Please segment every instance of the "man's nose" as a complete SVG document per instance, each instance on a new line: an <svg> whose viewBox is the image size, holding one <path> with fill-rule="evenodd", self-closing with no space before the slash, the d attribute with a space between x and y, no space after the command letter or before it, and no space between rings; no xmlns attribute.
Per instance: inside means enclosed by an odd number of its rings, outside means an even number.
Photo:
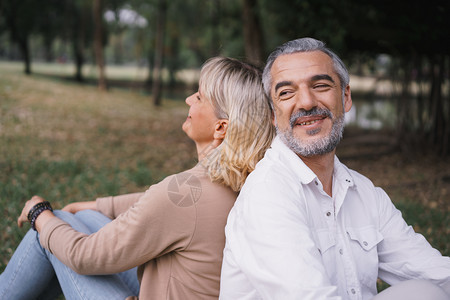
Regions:
<svg viewBox="0 0 450 300"><path fill-rule="evenodd" d="M302 109L306 111L308 111L317 106L318 103L316 98L313 92L308 88L302 88L304 89L300 89L297 95L296 104L297 109Z"/></svg>

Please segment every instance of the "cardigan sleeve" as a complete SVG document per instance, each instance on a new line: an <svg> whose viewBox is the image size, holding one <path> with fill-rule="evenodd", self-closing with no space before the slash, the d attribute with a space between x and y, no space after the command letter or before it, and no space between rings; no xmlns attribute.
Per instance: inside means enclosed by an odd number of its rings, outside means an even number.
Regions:
<svg viewBox="0 0 450 300"><path fill-rule="evenodd" d="M40 233L40 243L65 264L79 274L107 274L120 272L145 263L155 258L173 251L180 251L187 248L195 231L196 210L195 206L183 207L175 204L169 196L168 191L168 177L158 184L151 187L135 202L133 206L95 233L88 235L76 231L68 224L58 218L54 218L46 224ZM116 200L104 200L115 202Z"/></svg>
<svg viewBox="0 0 450 300"><path fill-rule="evenodd" d="M96 201L97 210L111 219L115 219L119 215L127 210L138 201L140 197L144 196L144 193L133 193L129 194L115 196L111 196L107 197L97 198Z"/></svg>

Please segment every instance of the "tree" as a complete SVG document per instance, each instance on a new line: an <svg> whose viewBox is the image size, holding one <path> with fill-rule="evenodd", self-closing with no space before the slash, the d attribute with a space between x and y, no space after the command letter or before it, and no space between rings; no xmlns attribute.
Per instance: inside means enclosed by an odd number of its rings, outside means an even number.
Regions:
<svg viewBox="0 0 450 300"><path fill-rule="evenodd" d="M33 32L36 24L40 3L32 0L15 1L13 0L3 0L0 3L0 14L4 19L4 23L10 35L11 40L18 45L24 64L24 72L27 74L31 74L31 58L29 46L29 37Z"/></svg>
<svg viewBox="0 0 450 300"><path fill-rule="evenodd" d="M103 23L103 0L94 0L93 4L93 8L94 30L95 30L94 37L94 49L97 67L98 69L98 86L100 90L105 90L107 89L105 73L105 67L103 51L103 38L104 34Z"/></svg>
<svg viewBox="0 0 450 300"><path fill-rule="evenodd" d="M164 44L166 23L167 5L167 0L158 0L158 4L157 9L158 13L157 18L156 32L155 47L154 66L153 73L153 82L152 87L153 101L155 106L161 106L162 71L164 54Z"/></svg>
<svg viewBox="0 0 450 300"><path fill-rule="evenodd" d="M356 16L352 21L354 29L347 34L347 42L354 50L365 51L373 54L380 53L389 53L393 58L394 64L391 69L391 79L402 87L398 96L397 115L398 122L397 133L399 145L404 145L405 152L422 147L426 149L435 148L437 152L443 155L450 155L450 100L449 93L443 91L450 69L449 63L450 57L450 36L447 31L441 29L450 27L450 21L448 17L450 10L450 2L440 0L430 0L424 5L423 1L417 0L408 1L408 6L400 2L382 1L373 2L366 0L354 5L352 15ZM428 89L420 88L418 93L412 93L411 86L414 81L422 87L427 85ZM371 31L369 36L367 32L372 28L377 28Z"/></svg>
<svg viewBox="0 0 450 300"><path fill-rule="evenodd" d="M247 60L255 65L262 66L264 60L263 56L264 52L263 45L264 45L262 28L260 22L258 10L258 0L242 0L243 4L242 16L243 22L243 32L245 48L245 52Z"/></svg>
<svg viewBox="0 0 450 300"><path fill-rule="evenodd" d="M67 2L66 9L64 14L65 18L64 34L64 38L69 40L72 43L73 55L76 70L75 73L75 80L79 82L83 82L82 68L85 62L85 57L84 52L86 47L90 45L92 40L93 22L91 5L91 1L87 0L73 0Z"/></svg>

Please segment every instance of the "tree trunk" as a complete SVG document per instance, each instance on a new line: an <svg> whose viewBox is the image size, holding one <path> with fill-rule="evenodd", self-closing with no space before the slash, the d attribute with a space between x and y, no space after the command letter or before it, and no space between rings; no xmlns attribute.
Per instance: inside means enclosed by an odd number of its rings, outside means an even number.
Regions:
<svg viewBox="0 0 450 300"><path fill-rule="evenodd" d="M20 10L21 2L19 1L8 1L3 7L3 2L0 2L0 18L2 19L0 23L6 27L1 29L7 29L9 32L11 40L12 41L17 44L24 63L24 73L28 75L31 74L31 58L29 50L29 42L30 28L20 26L20 18L21 8Z"/></svg>
<svg viewBox="0 0 450 300"><path fill-rule="evenodd" d="M146 81L146 85L150 91L153 83L154 70L154 66L153 61L155 57L154 51L150 50L149 49L148 56L148 76Z"/></svg>
<svg viewBox="0 0 450 300"><path fill-rule="evenodd" d="M74 56L75 62L76 71L75 76L76 81L81 82L83 81L82 68L82 67L84 63L84 57L83 52L82 39L78 37L74 37L74 40L72 41L73 45Z"/></svg>
<svg viewBox="0 0 450 300"><path fill-rule="evenodd" d="M424 135L424 121L425 111L424 94L423 87L424 79L423 68L424 64L423 60L424 60L422 56L418 56L415 65L417 69L417 73L416 82L419 88L417 96L417 113L416 117L418 121L418 128L417 130L419 138L422 139Z"/></svg>
<svg viewBox="0 0 450 300"><path fill-rule="evenodd" d="M68 8L74 11L70 13L74 16L73 17L70 28L70 36L71 40L74 59L75 67L75 80L79 82L83 82L84 80L82 72L82 68L85 61L84 56L85 42L85 38L87 23L87 18L90 18L90 10L86 10L82 7L76 8L78 7L75 6Z"/></svg>
<svg viewBox="0 0 450 300"><path fill-rule="evenodd" d="M444 120L443 111L442 94L441 92L443 76L442 66L439 64L443 62L440 55L437 59L433 57L432 64L432 71L431 69L432 79L430 95L430 99L432 107L431 112L431 127L430 134L431 142L435 145L439 147L439 139L442 138L443 132L443 118Z"/></svg>
<svg viewBox="0 0 450 300"><path fill-rule="evenodd" d="M18 43L19 45L20 50L22 54L22 57L24 61L24 73L28 75L32 74L31 73L31 59L29 49L28 37L22 37L24 38L20 39Z"/></svg>
<svg viewBox="0 0 450 300"><path fill-rule="evenodd" d="M176 72L178 71L179 67L178 59L179 45L179 41L180 39L178 34L171 35L170 42L170 54L166 54L167 59L166 60L166 65L168 69L169 77L169 87L175 87L176 83Z"/></svg>
<svg viewBox="0 0 450 300"><path fill-rule="evenodd" d="M156 36L155 47L155 52L153 74L153 82L152 87L153 101L155 106L161 106L161 99L162 95L161 91L162 85L162 72L164 49L165 25L166 20L167 6L167 0L158 0L158 15Z"/></svg>
<svg viewBox="0 0 450 300"><path fill-rule="evenodd" d="M446 118L445 119L445 127L443 139L442 144L442 154L446 156L450 154L450 87L448 84L447 86L447 91L446 95L447 95L445 99L447 103L448 104L443 106L447 109L443 113ZM444 70L444 74L448 74L450 70L450 56L447 55L444 60L445 62L444 67L445 65L446 70Z"/></svg>
<svg viewBox="0 0 450 300"><path fill-rule="evenodd" d="M106 90L107 87L106 82L104 66L103 45L103 37L102 14L102 0L94 0L93 6L94 26L94 48L96 61L98 69L98 88L101 90Z"/></svg>
<svg viewBox="0 0 450 300"><path fill-rule="evenodd" d="M398 95L397 110L398 126L397 130L399 145L404 148L403 151L406 151L411 142L411 138L415 135L410 136L413 129L414 124L411 124L412 115L411 110L410 98L411 96L409 92L410 88L411 80L411 66L409 58L406 57L399 60L399 69L404 71L400 79L401 87L401 92L399 96Z"/></svg>
<svg viewBox="0 0 450 300"><path fill-rule="evenodd" d="M259 16L257 9L257 0L243 0L243 27L245 50L246 57L249 62L259 66L263 66L263 34L260 21Z"/></svg>
<svg viewBox="0 0 450 300"><path fill-rule="evenodd" d="M220 25L220 0L213 0L212 2L211 15L211 30L212 30L210 46L210 56L215 56L219 55L220 51L220 35L219 31Z"/></svg>

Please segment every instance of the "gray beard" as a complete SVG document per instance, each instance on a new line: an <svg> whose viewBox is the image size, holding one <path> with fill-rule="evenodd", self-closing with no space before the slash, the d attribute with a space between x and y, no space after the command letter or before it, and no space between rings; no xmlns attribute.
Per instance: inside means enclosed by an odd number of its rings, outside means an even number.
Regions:
<svg viewBox="0 0 450 300"><path fill-rule="evenodd" d="M340 116L335 118L328 109L319 108L315 108L309 111L299 111L291 116L290 121L290 129L282 130L276 126L277 134L286 145L299 156L308 157L326 154L334 150L337 146L342 138L344 130L344 113ZM332 122L332 128L329 135L319 139L306 143L294 137L293 130L296 119L303 116L310 116L313 115L324 115L331 118ZM307 133L312 137L320 131L311 131Z"/></svg>

